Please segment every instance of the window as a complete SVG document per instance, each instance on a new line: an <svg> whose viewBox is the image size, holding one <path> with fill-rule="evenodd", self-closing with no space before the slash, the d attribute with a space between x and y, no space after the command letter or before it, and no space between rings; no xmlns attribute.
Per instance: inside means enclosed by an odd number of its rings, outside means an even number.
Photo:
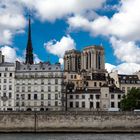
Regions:
<svg viewBox="0 0 140 140"><path fill-rule="evenodd" d="M58 94L55 94L55 98L57 101L58 97Z"/></svg>
<svg viewBox="0 0 140 140"><path fill-rule="evenodd" d="M44 102L42 100L41 102L41 106L44 106Z"/></svg>
<svg viewBox="0 0 140 140"><path fill-rule="evenodd" d="M48 80L48 84L51 84L51 82L49 78Z"/></svg>
<svg viewBox="0 0 140 140"><path fill-rule="evenodd" d="M100 108L100 103L98 102L96 102L96 108Z"/></svg>
<svg viewBox="0 0 140 140"><path fill-rule="evenodd" d="M82 108L85 108L85 102L82 102Z"/></svg>
<svg viewBox="0 0 140 140"><path fill-rule="evenodd" d="M32 99L31 98L31 94L28 94L28 100Z"/></svg>
<svg viewBox="0 0 140 140"><path fill-rule="evenodd" d="M73 95L68 96L71 98L69 99L73 99Z"/></svg>
<svg viewBox="0 0 140 140"><path fill-rule="evenodd" d="M24 100L25 98L25 94L21 94L21 99Z"/></svg>
<svg viewBox="0 0 140 140"><path fill-rule="evenodd" d="M73 102L70 102L70 106L69 104L70 108L73 108Z"/></svg>
<svg viewBox="0 0 140 140"><path fill-rule="evenodd" d="M121 99L121 95L119 93L118 98L119 99Z"/></svg>
<svg viewBox="0 0 140 140"><path fill-rule="evenodd" d="M4 79L4 83L8 82L7 81L7 79Z"/></svg>
<svg viewBox="0 0 140 140"><path fill-rule="evenodd" d="M4 91L3 96L6 97L6 92L5 93Z"/></svg>
<svg viewBox="0 0 140 140"><path fill-rule="evenodd" d="M48 86L48 92L51 92L51 88L52 87Z"/></svg>
<svg viewBox="0 0 140 140"><path fill-rule="evenodd" d="M76 99L79 99L79 95L76 95Z"/></svg>
<svg viewBox="0 0 140 140"><path fill-rule="evenodd" d="M1 84L0 86L0 91L1 89Z"/></svg>
<svg viewBox="0 0 140 140"><path fill-rule="evenodd" d="M55 101L55 106L58 106L58 101Z"/></svg>
<svg viewBox="0 0 140 140"><path fill-rule="evenodd" d="M114 99L114 94L111 94L111 99Z"/></svg>
<svg viewBox="0 0 140 140"><path fill-rule="evenodd" d="M103 83L99 82L99 86L102 86L102 84Z"/></svg>
<svg viewBox="0 0 140 140"><path fill-rule="evenodd" d="M5 68L5 71L8 71L8 68Z"/></svg>
<svg viewBox="0 0 140 140"><path fill-rule="evenodd" d="M115 104L114 106L114 102L111 102L111 107L114 108Z"/></svg>
<svg viewBox="0 0 140 140"><path fill-rule="evenodd" d="M3 88L3 90L6 90L6 85L4 85Z"/></svg>
<svg viewBox="0 0 140 140"><path fill-rule="evenodd" d="M21 106L25 106L24 102L22 102Z"/></svg>
<svg viewBox="0 0 140 140"><path fill-rule="evenodd" d="M58 84L58 79L55 79L55 84Z"/></svg>
<svg viewBox="0 0 140 140"><path fill-rule="evenodd" d="M97 85L96 81L95 83L94 81L94 87L98 86Z"/></svg>
<svg viewBox="0 0 140 140"><path fill-rule="evenodd" d="M34 94L34 99L37 100L37 94Z"/></svg>
<svg viewBox="0 0 140 140"><path fill-rule="evenodd" d="M100 95L96 95L96 99L100 99Z"/></svg>
<svg viewBox="0 0 140 140"><path fill-rule="evenodd" d="M9 90L12 90L12 85L9 85Z"/></svg>
<svg viewBox="0 0 140 140"><path fill-rule="evenodd" d="M44 92L44 88L45 87L41 86L41 92Z"/></svg>
<svg viewBox="0 0 140 140"><path fill-rule="evenodd" d="M19 100L19 94L16 94L16 99Z"/></svg>
<svg viewBox="0 0 140 140"><path fill-rule="evenodd" d="M51 102L49 100L48 102L48 106L51 106Z"/></svg>
<svg viewBox="0 0 140 140"><path fill-rule="evenodd" d="M8 76L6 75L8 74L4 73L4 77Z"/></svg>
<svg viewBox="0 0 140 140"><path fill-rule="evenodd" d="M19 87L16 87L16 91L19 92Z"/></svg>
<svg viewBox="0 0 140 140"><path fill-rule="evenodd" d="M118 108L122 107L121 106L120 102L118 102Z"/></svg>
<svg viewBox="0 0 140 140"><path fill-rule="evenodd" d="M77 109L79 106L79 102L75 102L76 106Z"/></svg>
<svg viewBox="0 0 140 140"><path fill-rule="evenodd" d="M9 83L12 83L12 79L9 79Z"/></svg>
<svg viewBox="0 0 140 140"><path fill-rule="evenodd" d="M44 80L41 80L41 84L44 84Z"/></svg>
<svg viewBox="0 0 140 140"><path fill-rule="evenodd" d="M28 92L31 92L31 87L29 85L28 90Z"/></svg>
<svg viewBox="0 0 140 140"><path fill-rule="evenodd" d="M9 76L12 77L12 73L10 73Z"/></svg>
<svg viewBox="0 0 140 140"><path fill-rule="evenodd" d="M12 93L10 91L9 93L9 98L13 97L12 96Z"/></svg>
<svg viewBox="0 0 140 140"><path fill-rule="evenodd" d="M0 76L1 78L1 74L0 72Z"/></svg>
<svg viewBox="0 0 140 140"><path fill-rule="evenodd" d="M22 87L22 92L25 92L25 87Z"/></svg>
<svg viewBox="0 0 140 140"><path fill-rule="evenodd" d="M90 95L90 99L93 99L94 96L92 95Z"/></svg>
<svg viewBox="0 0 140 140"><path fill-rule="evenodd" d="M48 94L48 99L51 99L51 94Z"/></svg>
<svg viewBox="0 0 140 140"><path fill-rule="evenodd" d="M82 95L82 99L85 99L85 95Z"/></svg>
<svg viewBox="0 0 140 140"><path fill-rule="evenodd" d="M41 100L45 99L44 98L44 94L41 94Z"/></svg>
<svg viewBox="0 0 140 140"><path fill-rule="evenodd" d="M19 106L19 102L16 102L16 106Z"/></svg>
<svg viewBox="0 0 140 140"><path fill-rule="evenodd" d="M74 79L78 78L76 77L78 76L74 75Z"/></svg>
<svg viewBox="0 0 140 140"><path fill-rule="evenodd" d="M71 75L71 79L73 79L73 75Z"/></svg>
<svg viewBox="0 0 140 140"><path fill-rule="evenodd" d="M55 86L55 92L58 92L58 86Z"/></svg>

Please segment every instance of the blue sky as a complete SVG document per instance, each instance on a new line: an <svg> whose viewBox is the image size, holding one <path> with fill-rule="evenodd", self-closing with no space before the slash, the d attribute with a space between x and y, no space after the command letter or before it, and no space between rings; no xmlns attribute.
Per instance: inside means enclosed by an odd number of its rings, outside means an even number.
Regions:
<svg viewBox="0 0 140 140"><path fill-rule="evenodd" d="M34 50L35 58L35 62L43 61L47 61L49 60L53 63L60 61L62 63L64 63L62 59L65 51L71 49L76 49L81 50L85 47L91 45L102 45L105 50L105 56L106 68L109 72L113 69L117 70L121 73L132 73L140 70L140 49L139 45L140 37L140 27L139 29L140 21L140 1L138 0L81 0L24 0L4 0L0 2L0 37L1 35L0 43L2 52L6 55L6 60L11 62L17 60L24 61L25 55L25 50L27 42L28 20L28 14L30 10L32 22L32 41Z"/></svg>

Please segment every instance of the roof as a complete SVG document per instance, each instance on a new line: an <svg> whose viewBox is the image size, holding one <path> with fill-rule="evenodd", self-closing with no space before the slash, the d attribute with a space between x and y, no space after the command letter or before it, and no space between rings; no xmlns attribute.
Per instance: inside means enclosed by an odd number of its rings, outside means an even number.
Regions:
<svg viewBox="0 0 140 140"><path fill-rule="evenodd" d="M118 76L119 80L120 83L125 84L140 84L140 78L139 80L138 75L123 75L119 74Z"/></svg>

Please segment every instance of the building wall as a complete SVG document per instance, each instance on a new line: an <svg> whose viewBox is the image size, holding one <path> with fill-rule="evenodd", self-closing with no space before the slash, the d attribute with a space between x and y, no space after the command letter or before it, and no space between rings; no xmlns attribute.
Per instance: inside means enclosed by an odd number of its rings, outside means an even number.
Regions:
<svg viewBox="0 0 140 140"><path fill-rule="evenodd" d="M15 68L13 63L12 65L8 63L2 63L4 64L0 64L0 97L1 95L0 102L0 110L5 111L10 110L14 110L14 97L15 95L14 92L15 94L14 90L15 86L14 88L15 80L14 81L15 73Z"/></svg>
<svg viewBox="0 0 140 140"><path fill-rule="evenodd" d="M31 65L29 69L23 70L25 69L27 65L20 64L21 66L19 67L21 68L16 71L15 88L15 110L20 110L24 111L28 110L37 111L43 110L41 111L54 110L62 110L62 84L63 76L60 65L59 66L55 65L48 65L44 63L40 64L42 65ZM49 66L49 70L48 68Z"/></svg>

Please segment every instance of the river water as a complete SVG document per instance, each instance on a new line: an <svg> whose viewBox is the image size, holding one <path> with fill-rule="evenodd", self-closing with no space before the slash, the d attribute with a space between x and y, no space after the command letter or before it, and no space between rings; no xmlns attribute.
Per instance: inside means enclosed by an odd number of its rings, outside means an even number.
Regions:
<svg viewBox="0 0 140 140"><path fill-rule="evenodd" d="M0 140L140 140L140 134L128 133L130 134L93 134L95 133L87 134L82 134L72 133L74 134L70 133L69 134L67 133L58 133L60 134L52 133L35 133L37 134L33 133L12 133L6 134L0 133Z"/></svg>

